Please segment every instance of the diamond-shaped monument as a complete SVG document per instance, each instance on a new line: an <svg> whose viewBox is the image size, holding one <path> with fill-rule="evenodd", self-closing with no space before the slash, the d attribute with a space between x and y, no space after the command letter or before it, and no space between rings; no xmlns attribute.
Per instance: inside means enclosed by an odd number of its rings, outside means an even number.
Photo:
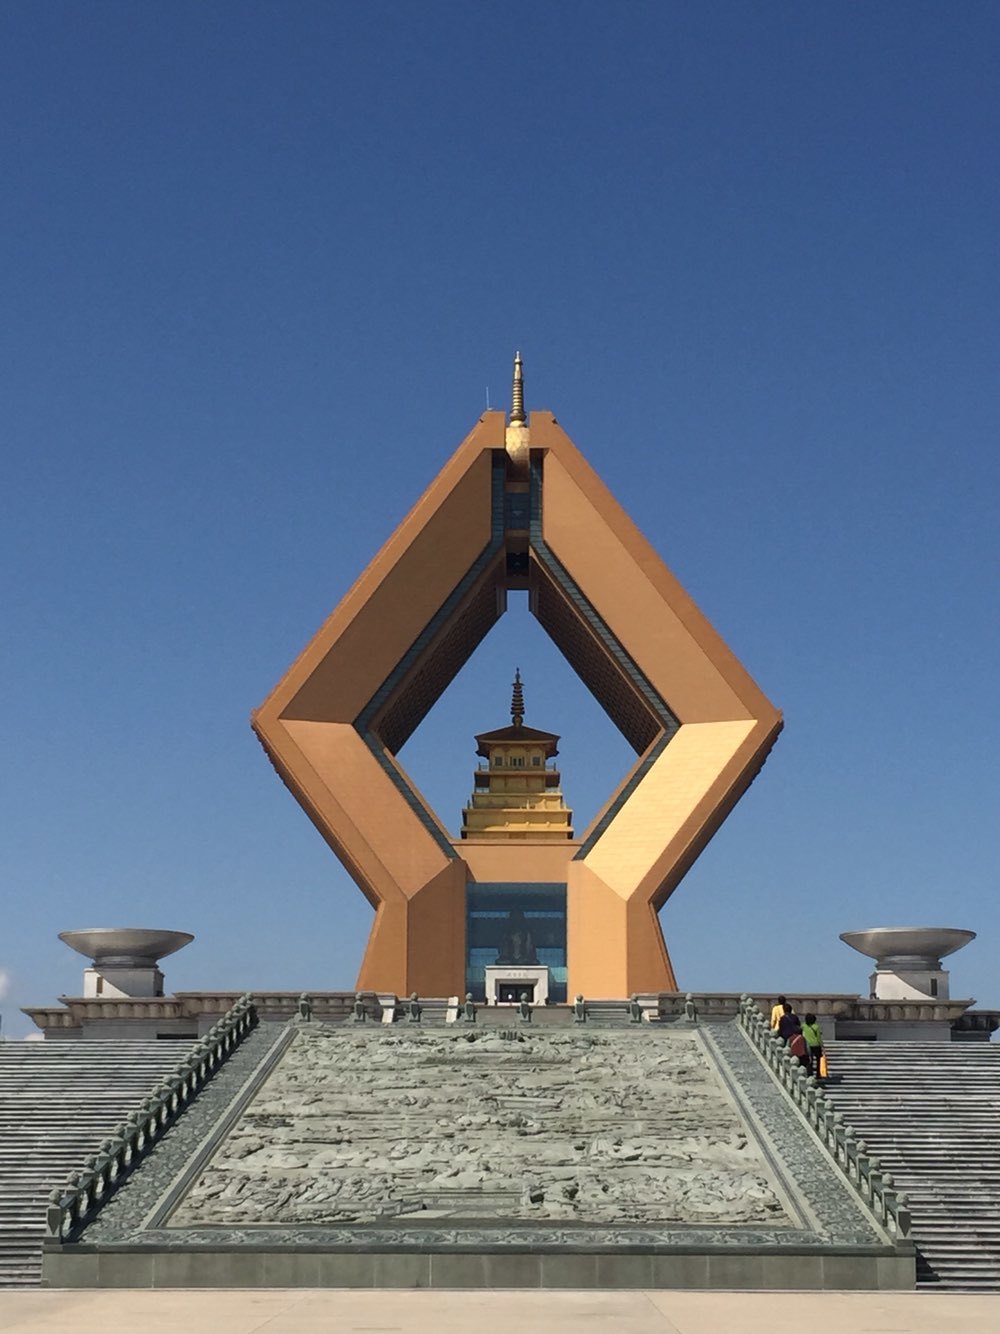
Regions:
<svg viewBox="0 0 1000 1334"><path fill-rule="evenodd" d="M677 989L676 979L658 921L658 911L760 769L782 726L781 718L548 411L524 414L520 357L516 359L511 418L487 411L253 717L254 728L280 775L377 911L358 981L359 989L429 996L462 994L477 983L470 956L477 905L564 919L563 954L550 996L616 997ZM397 753L505 610L508 590L528 590L531 610L636 752L635 766L577 838L452 837L397 761Z"/></svg>

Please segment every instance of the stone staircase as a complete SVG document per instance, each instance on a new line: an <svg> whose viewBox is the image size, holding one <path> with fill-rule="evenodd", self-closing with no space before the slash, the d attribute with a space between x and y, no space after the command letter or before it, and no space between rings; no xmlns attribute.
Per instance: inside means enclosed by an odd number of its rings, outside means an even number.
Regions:
<svg viewBox="0 0 1000 1334"><path fill-rule="evenodd" d="M187 1052L190 1044L161 1041L69 1041L0 1042L0 1287L36 1285L40 1282L45 1211L48 1194L88 1157L152 1088Z"/></svg>
<svg viewBox="0 0 1000 1334"><path fill-rule="evenodd" d="M911 1200L913 1238L918 1249L917 1287L1000 1291L1000 1045L981 1043L840 1041L827 1044L831 1078L826 1090L834 1103Z"/></svg>

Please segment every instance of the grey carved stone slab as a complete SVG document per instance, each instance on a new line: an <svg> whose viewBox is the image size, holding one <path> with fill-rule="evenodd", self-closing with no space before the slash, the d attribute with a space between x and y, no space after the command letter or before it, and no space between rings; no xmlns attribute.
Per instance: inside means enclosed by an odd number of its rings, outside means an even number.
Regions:
<svg viewBox="0 0 1000 1334"><path fill-rule="evenodd" d="M301 1025L273 1068L277 1028L257 1030L82 1235L83 1245L168 1249L192 1247L370 1251L615 1251L885 1247L885 1242L735 1024L607 1030L540 1029L502 1039L496 1031Z"/></svg>
<svg viewBox="0 0 1000 1334"><path fill-rule="evenodd" d="M750 1139L694 1033L673 1030L656 1035L565 1030L533 1031L512 1042L488 1031L442 1032L311 1026L303 1029L171 1220L173 1228L240 1224L336 1226L412 1218L423 1225L440 1220L611 1224L789 1224L758 1147Z"/></svg>

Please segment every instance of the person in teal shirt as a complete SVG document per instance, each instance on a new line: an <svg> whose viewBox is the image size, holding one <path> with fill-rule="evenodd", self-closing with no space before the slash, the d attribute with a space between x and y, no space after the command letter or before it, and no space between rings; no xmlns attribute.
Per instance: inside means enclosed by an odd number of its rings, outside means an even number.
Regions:
<svg viewBox="0 0 1000 1334"><path fill-rule="evenodd" d="M814 1013L806 1013L802 1025L801 1031L807 1046L811 1071L817 1078L821 1078L821 1060L823 1056L823 1040L820 1026Z"/></svg>

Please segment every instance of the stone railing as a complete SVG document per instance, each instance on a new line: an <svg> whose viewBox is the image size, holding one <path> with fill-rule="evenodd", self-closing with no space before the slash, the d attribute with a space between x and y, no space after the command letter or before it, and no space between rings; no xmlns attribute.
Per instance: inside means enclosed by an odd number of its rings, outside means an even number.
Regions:
<svg viewBox="0 0 1000 1334"><path fill-rule="evenodd" d="M775 1078L807 1119L836 1165L881 1225L899 1241L909 1238L911 1219L906 1195L895 1188L893 1177L868 1150L864 1141L857 1138L854 1131L825 1095L816 1080L792 1055L785 1041L770 1029L767 1019L751 997L743 996L737 1018L744 1034L765 1060Z"/></svg>
<svg viewBox="0 0 1000 1334"><path fill-rule="evenodd" d="M134 1022L136 1037L152 1037L154 1032L183 1032L192 1039L223 1017L239 999L240 992L220 991L179 992L167 997L143 998L120 997L64 998L59 1007L25 1007L23 1011L39 1028L57 1038L74 1037L101 1038L100 1025L112 1020ZM255 1008L261 1021L283 1023L295 1017L300 991L255 991ZM312 998L315 1017L331 1023L349 1018L356 993L352 992L316 992Z"/></svg>
<svg viewBox="0 0 1000 1334"><path fill-rule="evenodd" d="M98 1152L89 1156L80 1170L72 1172L65 1183L50 1192L46 1215L46 1241L57 1242L72 1235L101 1208L136 1165L142 1161L209 1080L258 1023L257 1011L253 996L247 993L197 1042L176 1069L154 1088L101 1145Z"/></svg>
<svg viewBox="0 0 1000 1334"><path fill-rule="evenodd" d="M1000 1026L1000 1011L970 1011L964 1014L952 1024L953 1040L962 1040L963 1035L978 1033L993 1034Z"/></svg>

